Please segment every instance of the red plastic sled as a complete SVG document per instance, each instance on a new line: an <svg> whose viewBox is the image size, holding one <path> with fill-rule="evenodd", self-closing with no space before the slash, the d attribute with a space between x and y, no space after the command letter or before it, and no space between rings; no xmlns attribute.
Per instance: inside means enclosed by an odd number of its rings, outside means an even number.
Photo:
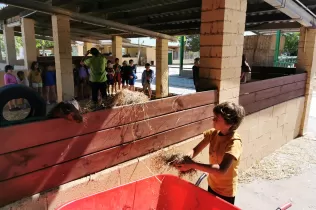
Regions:
<svg viewBox="0 0 316 210"><path fill-rule="evenodd" d="M240 209L198 187L175 176L169 175L159 175L144 179L121 186L99 193L80 199L71 202L59 208L58 210L240 210Z"/></svg>

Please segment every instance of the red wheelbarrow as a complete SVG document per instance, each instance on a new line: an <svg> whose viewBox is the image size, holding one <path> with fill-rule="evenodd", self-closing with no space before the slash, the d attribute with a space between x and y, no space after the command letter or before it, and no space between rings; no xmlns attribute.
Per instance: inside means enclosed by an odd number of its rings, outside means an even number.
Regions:
<svg viewBox="0 0 316 210"><path fill-rule="evenodd" d="M70 202L59 208L58 210L240 210L240 208L236 207L198 187L201 182L206 176L204 173L199 179L195 185L183 180L178 177L171 175L159 175L150 177L108 190ZM286 210L281 208L280 208L277 210Z"/></svg>

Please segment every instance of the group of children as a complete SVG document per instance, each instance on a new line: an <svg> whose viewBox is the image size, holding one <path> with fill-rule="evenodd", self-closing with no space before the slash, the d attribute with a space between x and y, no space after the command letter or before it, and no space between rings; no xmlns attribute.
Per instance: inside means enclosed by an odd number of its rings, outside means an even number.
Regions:
<svg viewBox="0 0 316 210"><path fill-rule="evenodd" d="M133 60L129 60L128 64L127 61L123 61L122 66L119 63L119 59L117 58L116 57L114 65L109 59L107 62L106 73L107 71L107 86L108 84L107 90L109 95L113 95L123 88L128 89L132 91L135 91L135 83L137 78L136 71L137 68ZM142 74L142 83L144 92L148 92L149 99L152 95L151 84L154 78L154 75L153 70L150 69L150 65L148 62L145 66L145 69Z"/></svg>
<svg viewBox="0 0 316 210"><path fill-rule="evenodd" d="M46 69L43 72L39 67L38 62L33 62L31 66L31 70L29 72L27 76L24 71L18 71L16 77L13 72L14 71L14 67L10 65L5 65L4 83L5 85L18 84L24 85L32 88L41 95L44 93L42 93L43 85L45 88L45 92L47 104L50 104L51 101L56 101L56 74L55 69L53 65L48 65ZM19 106L17 100L8 101L9 111L17 111L24 108L28 107L26 103L22 99L22 107Z"/></svg>

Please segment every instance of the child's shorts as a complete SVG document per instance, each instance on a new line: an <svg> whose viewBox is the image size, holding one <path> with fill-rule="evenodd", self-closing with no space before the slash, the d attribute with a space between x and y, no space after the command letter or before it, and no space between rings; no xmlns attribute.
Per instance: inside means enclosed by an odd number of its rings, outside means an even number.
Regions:
<svg viewBox="0 0 316 210"><path fill-rule="evenodd" d="M43 84L41 83L32 83L32 87L35 88L42 88L43 86Z"/></svg>
<svg viewBox="0 0 316 210"><path fill-rule="evenodd" d="M143 84L143 90L146 91L146 90L151 91L151 84L150 83L147 83Z"/></svg>
<svg viewBox="0 0 316 210"><path fill-rule="evenodd" d="M121 83L122 79L121 78L121 74L120 73L116 73L114 77L114 81L120 83Z"/></svg>
<svg viewBox="0 0 316 210"><path fill-rule="evenodd" d="M128 78L124 78L123 76L122 81L123 86L124 85L128 85L129 83L129 79Z"/></svg>
<svg viewBox="0 0 316 210"><path fill-rule="evenodd" d="M134 79L129 79L129 85L135 85L135 79L133 78Z"/></svg>
<svg viewBox="0 0 316 210"><path fill-rule="evenodd" d="M107 84L110 85L114 85L114 79L113 75L108 74L107 77Z"/></svg>

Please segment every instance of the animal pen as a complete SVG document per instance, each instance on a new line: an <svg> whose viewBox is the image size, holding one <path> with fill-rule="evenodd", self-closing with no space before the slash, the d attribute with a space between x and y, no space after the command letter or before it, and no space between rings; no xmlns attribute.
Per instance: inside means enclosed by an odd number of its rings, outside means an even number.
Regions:
<svg viewBox="0 0 316 210"><path fill-rule="evenodd" d="M152 0L98 2L84 1L36 1L0 0L0 2L10 5L0 11L6 48L6 62L15 65L16 61L12 35L22 36L24 43L24 67L28 70L32 61L55 62L57 75L58 101L64 100L74 97L72 69L71 40L82 40L89 46L97 40L112 39L113 58L122 58L122 43L126 38L146 36L156 38L156 99L145 103L112 108L85 114L83 124L70 123L62 118L0 128L1 145L0 149L0 206L9 209L54 209L70 201L154 175L150 165L157 151L185 153L201 140L201 133L212 126L213 108L218 102L231 101L244 105L247 115L239 130L242 137L243 147L240 170L245 169L299 135L303 135L308 115L311 95L312 79L315 72L314 66L316 31L313 24L315 19L312 12L293 0L287 0L285 4L278 0L172 0L168 1ZM248 30L260 33L266 30L274 31L279 30L300 30L299 50L296 68L258 67L253 68L253 81L240 85L240 71L244 40L244 32ZM168 40L176 40L174 35L200 34L200 85L203 91L193 94L168 97ZM35 42L37 35L54 40L54 58L37 58ZM197 161L208 162L207 152L197 157ZM300 1L308 6L316 6L316 3L306 0ZM187 181L195 181L200 174L198 174ZM175 174L172 170L167 173Z"/></svg>

